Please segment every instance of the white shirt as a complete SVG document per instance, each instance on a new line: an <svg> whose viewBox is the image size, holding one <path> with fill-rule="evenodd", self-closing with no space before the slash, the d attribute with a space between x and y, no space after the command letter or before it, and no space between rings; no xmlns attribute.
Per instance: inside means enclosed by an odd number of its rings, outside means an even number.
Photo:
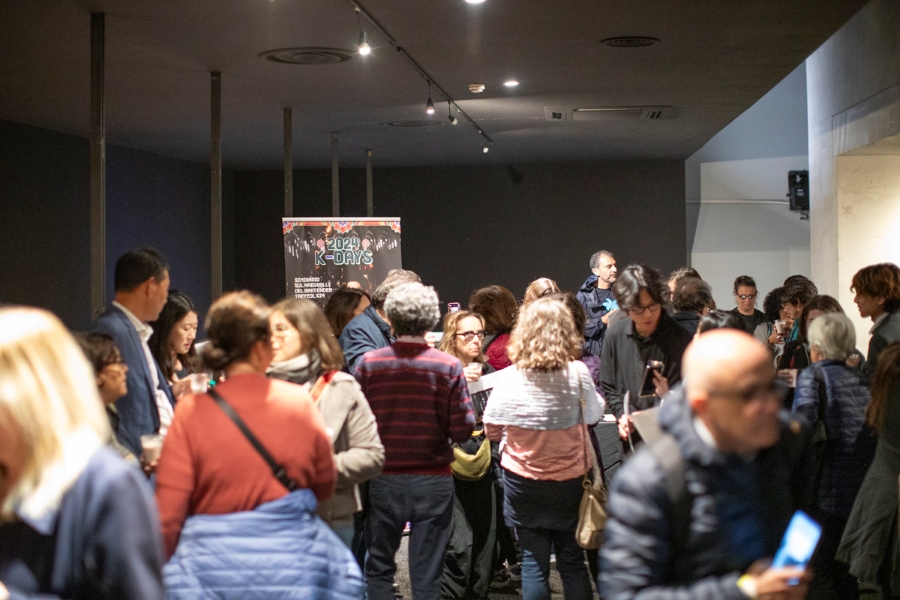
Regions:
<svg viewBox="0 0 900 600"><path fill-rule="evenodd" d="M154 331L150 326L140 320L124 306L114 300L111 304L123 312L135 328L139 336L153 382L160 423L159 435L165 436L174 416L174 410L166 394L159 388L160 384L157 364L149 348L148 341Z"/></svg>

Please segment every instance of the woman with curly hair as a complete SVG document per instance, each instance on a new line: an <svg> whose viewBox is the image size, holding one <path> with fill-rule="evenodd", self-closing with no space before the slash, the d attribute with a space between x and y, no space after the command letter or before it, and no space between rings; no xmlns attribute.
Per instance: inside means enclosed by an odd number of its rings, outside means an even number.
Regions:
<svg viewBox="0 0 900 600"><path fill-rule="evenodd" d="M494 388L483 417L486 433L492 441L504 440L501 462L504 493L504 514L507 525L516 528L523 554L522 575L522 592L525 599L550 598L549 579L551 546L555 554L566 598L592 598L592 589L582 550L576 543L575 535L584 474L591 468L588 457L585 424L593 425L603 417L603 402L597 395L587 367L574 359L582 343L570 311L559 298L540 298L524 306L510 340L509 353L515 365Z"/></svg>

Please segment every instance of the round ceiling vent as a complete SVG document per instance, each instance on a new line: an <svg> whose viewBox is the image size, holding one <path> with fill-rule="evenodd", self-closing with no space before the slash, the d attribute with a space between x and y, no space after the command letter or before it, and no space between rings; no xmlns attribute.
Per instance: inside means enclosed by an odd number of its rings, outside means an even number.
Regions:
<svg viewBox="0 0 900 600"><path fill-rule="evenodd" d="M602 43L612 47L625 48L643 47L652 45L660 41L656 38L643 36L625 36L603 39Z"/></svg>
<svg viewBox="0 0 900 600"><path fill-rule="evenodd" d="M259 56L273 62L285 64L310 65L323 65L340 63L351 59L356 52L346 49L322 47L301 47L297 48L287 48L272 50L260 53Z"/></svg>
<svg viewBox="0 0 900 600"><path fill-rule="evenodd" d="M399 121L382 122L382 125L392 127L411 128L424 127L441 126L445 124L441 121L431 120L403 120Z"/></svg>

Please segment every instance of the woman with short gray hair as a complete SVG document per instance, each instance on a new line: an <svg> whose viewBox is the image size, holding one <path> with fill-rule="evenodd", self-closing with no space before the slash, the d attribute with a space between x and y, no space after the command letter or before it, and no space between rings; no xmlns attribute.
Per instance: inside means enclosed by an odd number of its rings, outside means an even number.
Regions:
<svg viewBox="0 0 900 600"><path fill-rule="evenodd" d="M856 338L853 324L844 313L829 313L818 317L809 324L808 336L812 365L800 374L794 396L793 413L813 426L823 419L827 433L821 467L816 475L815 500L810 514L823 526L822 538L810 566L815 574L808 598L824 597L835 592L839 598L858 598L858 582L848 572L848 566L834 561L841 535L864 477L874 457L876 438L866 426L866 411L870 398L866 379L860 369L845 362L854 352Z"/></svg>

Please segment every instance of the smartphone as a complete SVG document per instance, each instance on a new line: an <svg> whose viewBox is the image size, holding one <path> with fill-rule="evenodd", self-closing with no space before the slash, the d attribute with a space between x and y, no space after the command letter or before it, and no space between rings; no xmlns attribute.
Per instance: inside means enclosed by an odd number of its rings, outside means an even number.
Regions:
<svg viewBox="0 0 900 600"><path fill-rule="evenodd" d="M653 396L656 392L656 387L654 381L654 376L653 371L658 371L661 375L664 368L664 364L662 361L654 360L648 360L644 372L640 394L642 396Z"/></svg>
<svg viewBox="0 0 900 600"><path fill-rule="evenodd" d="M448 302L447 306L448 312L448 313L452 313L459 312L460 310L460 303L458 302Z"/></svg>
<svg viewBox="0 0 900 600"><path fill-rule="evenodd" d="M782 539L781 543L770 568L796 567L801 569L805 568L811 558L820 538L822 530L821 526L805 513L798 510L794 514ZM791 584L796 585L797 581L790 581Z"/></svg>

